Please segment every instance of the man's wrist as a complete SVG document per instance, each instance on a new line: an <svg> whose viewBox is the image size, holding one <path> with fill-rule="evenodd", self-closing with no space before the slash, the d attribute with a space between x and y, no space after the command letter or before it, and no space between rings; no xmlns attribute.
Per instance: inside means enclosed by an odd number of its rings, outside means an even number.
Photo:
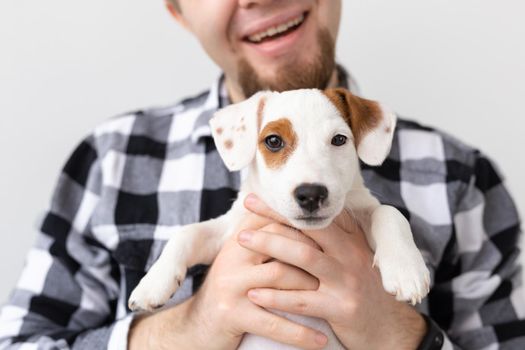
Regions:
<svg viewBox="0 0 525 350"><path fill-rule="evenodd" d="M128 349L132 350L137 349L187 349L193 337L189 332L191 327L183 327L186 323L186 314L188 301L187 301L176 306L153 313L147 314L143 314L136 316L131 325L128 336Z"/></svg>
<svg viewBox="0 0 525 350"><path fill-rule="evenodd" d="M396 301L397 305L402 308L395 311L396 317L390 320L390 324L394 325L387 334L389 334L390 342L388 339L386 342L387 347L382 348L403 349L417 349L427 332L427 324L422 314L421 314L410 305Z"/></svg>
<svg viewBox="0 0 525 350"><path fill-rule="evenodd" d="M407 324L408 328L407 327L407 332L409 336L407 339L407 345L406 349L414 349L418 347L425 335L427 331L427 324L422 314L420 314L417 310L410 306L406 305L411 311L411 314L409 318L411 324Z"/></svg>

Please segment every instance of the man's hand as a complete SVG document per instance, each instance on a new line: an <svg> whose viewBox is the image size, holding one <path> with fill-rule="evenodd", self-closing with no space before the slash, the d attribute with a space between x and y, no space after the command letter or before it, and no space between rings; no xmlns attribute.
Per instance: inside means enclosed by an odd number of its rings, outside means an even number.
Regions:
<svg viewBox="0 0 525 350"><path fill-rule="evenodd" d="M318 280L299 268L277 261L271 260L267 255L251 251L239 246L236 234L222 248L211 267L202 286L196 294L183 304L154 313L140 319L134 323L129 338L129 348L182 349L236 349L245 333L251 333L307 349L317 349L326 344L327 338L320 332L292 322L267 311L251 302L247 296L248 290L256 288L268 288L284 290L316 290L319 286ZM300 232L276 223L272 220L255 214L250 214L245 217L237 231L261 229L269 235L281 235L290 241L299 242L305 246L318 247L313 241Z"/></svg>
<svg viewBox="0 0 525 350"><path fill-rule="evenodd" d="M342 343L351 350L368 349L416 349L425 332L426 324L421 315L409 305L398 301L384 291L378 269L372 267L373 255L363 233L350 215L345 210L330 226L322 230L305 231L305 234L313 239L323 251L281 235L269 234L263 230L244 232L239 237L239 243L255 252L269 256L304 270L319 279L319 288L315 290L281 290L273 288L259 288L250 290L248 296L254 303L263 307L276 309L291 313L317 317L327 320ZM279 216L259 200L251 196L245 203L248 209L262 216L278 219Z"/></svg>

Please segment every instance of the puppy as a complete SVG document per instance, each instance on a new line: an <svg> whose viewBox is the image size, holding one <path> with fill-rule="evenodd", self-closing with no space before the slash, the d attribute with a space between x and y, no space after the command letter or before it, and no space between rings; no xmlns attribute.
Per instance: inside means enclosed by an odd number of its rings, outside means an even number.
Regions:
<svg viewBox="0 0 525 350"><path fill-rule="evenodd" d="M422 257L413 240L409 224L400 212L391 206L381 205L365 186L360 171L358 158L370 165L380 165L389 153L397 118L378 103L360 98L343 89L304 89L285 92L260 92L240 103L231 105L218 111L210 122L217 149L229 170L235 171L248 167L248 174L242 185L238 198L227 213L215 219L182 227L167 243L161 255L132 293L129 300L131 310L152 310L164 304L173 294L185 278L187 268L196 264L211 264L224 242L228 239L246 211L242 203L248 193L254 193L298 229L311 230L326 227L345 208L353 214L365 233L369 245L374 252L374 265L379 268L384 289L401 301L418 302L429 292L429 273ZM320 330L329 336L328 348L343 348L325 321L295 315L285 316ZM252 335L245 335L241 348L282 349L291 347Z"/></svg>

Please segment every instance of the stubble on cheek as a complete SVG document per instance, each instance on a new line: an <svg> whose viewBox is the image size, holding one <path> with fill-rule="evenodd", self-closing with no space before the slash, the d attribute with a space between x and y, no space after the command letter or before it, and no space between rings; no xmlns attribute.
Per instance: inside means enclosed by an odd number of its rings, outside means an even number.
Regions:
<svg viewBox="0 0 525 350"><path fill-rule="evenodd" d="M295 61L284 64L277 68L275 76L273 79L261 77L250 63L245 58L241 58L238 63L239 83L245 97L248 98L257 92L263 90L270 90L279 92L296 89L309 88L325 89L329 82L333 71L335 67L335 44L327 28L322 28L317 32L318 38L319 50L313 62L297 62Z"/></svg>

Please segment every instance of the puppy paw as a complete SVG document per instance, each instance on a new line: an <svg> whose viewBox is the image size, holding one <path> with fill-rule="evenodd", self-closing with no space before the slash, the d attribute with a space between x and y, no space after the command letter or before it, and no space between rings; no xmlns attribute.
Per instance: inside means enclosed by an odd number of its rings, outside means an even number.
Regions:
<svg viewBox="0 0 525 350"><path fill-rule="evenodd" d="M151 311L162 307L172 296L181 285L185 277L185 269L179 269L174 273L172 269L167 270L155 264L145 276L141 280L131 294L128 303L128 307L134 311Z"/></svg>
<svg viewBox="0 0 525 350"><path fill-rule="evenodd" d="M389 293L396 296L396 299L400 301L407 301L414 305L419 302L428 294L430 286L430 275L420 252L416 247L402 252L384 251L376 251L374 258L374 264L379 268L381 275L384 289Z"/></svg>

